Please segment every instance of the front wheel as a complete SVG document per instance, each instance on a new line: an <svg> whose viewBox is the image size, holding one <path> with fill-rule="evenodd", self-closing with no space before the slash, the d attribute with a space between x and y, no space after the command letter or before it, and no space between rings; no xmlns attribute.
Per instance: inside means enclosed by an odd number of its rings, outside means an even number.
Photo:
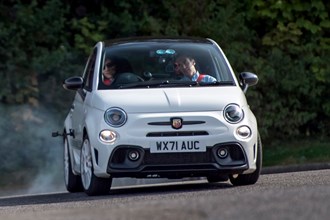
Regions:
<svg viewBox="0 0 330 220"><path fill-rule="evenodd" d="M87 136L84 139L81 152L80 164L81 170L81 178L83 187L86 194L90 196L97 195L102 195L107 194L109 193L112 182L112 178L100 178L94 175L92 156L90 142Z"/></svg>
<svg viewBox="0 0 330 220"><path fill-rule="evenodd" d="M262 145L260 136L258 134L257 145L257 152L256 165L256 169L253 173L249 174L242 174L230 175L229 178L231 183L236 186L245 185L250 185L255 184L258 180L260 175L262 164Z"/></svg>

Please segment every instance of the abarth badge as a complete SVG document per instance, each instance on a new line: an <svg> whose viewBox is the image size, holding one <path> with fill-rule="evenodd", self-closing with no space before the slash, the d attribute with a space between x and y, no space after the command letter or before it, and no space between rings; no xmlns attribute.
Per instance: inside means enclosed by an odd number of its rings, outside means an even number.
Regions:
<svg viewBox="0 0 330 220"><path fill-rule="evenodd" d="M182 127L182 119L180 118L171 118L171 122L172 128L177 129L183 128Z"/></svg>

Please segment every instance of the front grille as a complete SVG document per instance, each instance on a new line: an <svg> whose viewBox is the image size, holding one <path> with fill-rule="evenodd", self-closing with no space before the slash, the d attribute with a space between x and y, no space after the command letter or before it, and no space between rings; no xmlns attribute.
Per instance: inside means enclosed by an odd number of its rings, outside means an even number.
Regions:
<svg viewBox="0 0 330 220"><path fill-rule="evenodd" d="M186 164L205 163L209 163L214 162L213 155L212 157L212 152L209 148L206 152L201 152L181 153L155 153L151 154L149 150L146 150L143 162L144 165L151 165L160 164L164 165L169 164L171 165L176 164Z"/></svg>
<svg viewBox="0 0 330 220"><path fill-rule="evenodd" d="M231 168L246 165L247 160L242 146L238 143L222 143L212 146L206 146L206 152L182 152L160 153L151 153L149 149L140 146L124 145L118 146L113 151L110 157L108 165L108 172L113 174L114 172L118 176L126 176L126 173L132 173L129 175L137 176L141 173L141 177L144 177L146 173L151 172L157 174L157 170L162 172L167 170L170 172L177 170L179 171L188 170L194 171L207 169L210 170L224 169L229 167ZM129 159L129 154L131 150L138 151L140 155L139 159L135 160ZM224 158L219 157L217 151L221 148L227 149L228 153L228 156Z"/></svg>
<svg viewBox="0 0 330 220"><path fill-rule="evenodd" d="M166 137L183 136L202 136L209 135L208 132L204 131L175 131L171 132L151 132L146 135L148 137Z"/></svg>

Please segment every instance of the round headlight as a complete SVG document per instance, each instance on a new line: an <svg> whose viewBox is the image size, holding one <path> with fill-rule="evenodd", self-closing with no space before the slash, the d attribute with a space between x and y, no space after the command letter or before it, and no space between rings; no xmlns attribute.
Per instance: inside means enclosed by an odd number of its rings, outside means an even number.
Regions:
<svg viewBox="0 0 330 220"><path fill-rule="evenodd" d="M224 116L227 121L231 123L237 123L241 121L244 117L244 113L242 109L236 104L230 104L226 106L224 110Z"/></svg>
<svg viewBox="0 0 330 220"><path fill-rule="evenodd" d="M113 127L120 127L124 125L126 123L127 119L127 115L124 110L123 110L119 108L109 108L105 113L104 118L107 124Z"/></svg>

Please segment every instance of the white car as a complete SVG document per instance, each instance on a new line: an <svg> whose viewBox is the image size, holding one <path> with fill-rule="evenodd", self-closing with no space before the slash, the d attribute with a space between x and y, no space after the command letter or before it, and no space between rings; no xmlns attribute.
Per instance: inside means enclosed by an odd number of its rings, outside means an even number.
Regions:
<svg viewBox="0 0 330 220"><path fill-rule="evenodd" d="M64 123L63 137L64 141L64 165L66 189L70 192L85 191L89 196L109 193L113 178L127 177L142 178L167 178L206 177L209 182L229 181L234 185L244 185L257 183L262 165L262 146L257 126L257 121L246 100L245 93L248 87L257 84L258 78L254 73L242 72L237 79L227 59L218 44L211 39L191 38L129 38L98 42L94 47L86 65L83 75L70 77L63 84L64 88L76 91L75 97ZM110 85L103 85L103 72L107 64L106 59L116 60L116 72ZM184 71L186 67L194 69L202 76L208 75L208 80L203 80L196 76L189 78ZM179 57L190 57L186 61Z"/></svg>

